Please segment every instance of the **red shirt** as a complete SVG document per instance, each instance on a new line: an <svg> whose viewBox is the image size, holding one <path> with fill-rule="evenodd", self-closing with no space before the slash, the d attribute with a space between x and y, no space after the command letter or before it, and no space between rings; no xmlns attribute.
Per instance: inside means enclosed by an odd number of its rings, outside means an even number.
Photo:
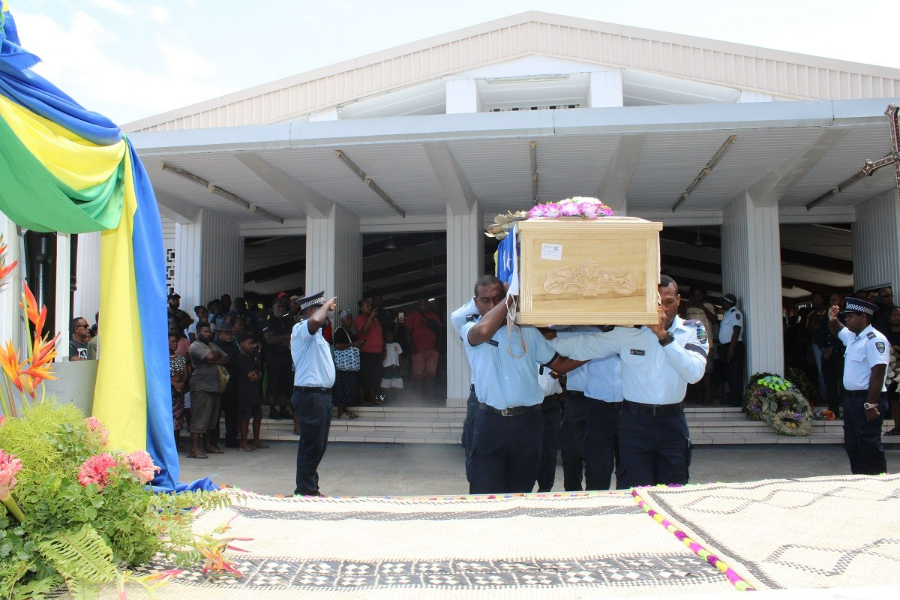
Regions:
<svg viewBox="0 0 900 600"><path fill-rule="evenodd" d="M360 339L364 340L364 344L360 349L361 352L368 353L381 353L384 343L382 329L380 324L376 318L372 320L370 327L367 333L361 332L368 322L368 316L360 314L356 319L354 325Z"/></svg>
<svg viewBox="0 0 900 600"><path fill-rule="evenodd" d="M433 311L428 311L423 314L419 310L415 310L406 318L406 325L410 330L412 343L417 351L435 349L437 342L437 335L426 324L426 320L432 320L438 327L438 329L442 328L442 324L438 315Z"/></svg>

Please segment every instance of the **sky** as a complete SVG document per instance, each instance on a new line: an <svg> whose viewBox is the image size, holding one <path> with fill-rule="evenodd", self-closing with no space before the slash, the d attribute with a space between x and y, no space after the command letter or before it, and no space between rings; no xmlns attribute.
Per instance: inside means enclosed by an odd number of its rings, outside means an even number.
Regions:
<svg viewBox="0 0 900 600"><path fill-rule="evenodd" d="M683 1L661 0L626 1L536 0L315 0L165 0L139 2L124 0L8 0L24 47L44 59L35 69L89 109L100 112L122 124L246 88L446 32L530 10L536 10L870 64L900 68L900 54L892 46L896 39L895 1L874 0L864 4L830 0Z"/></svg>

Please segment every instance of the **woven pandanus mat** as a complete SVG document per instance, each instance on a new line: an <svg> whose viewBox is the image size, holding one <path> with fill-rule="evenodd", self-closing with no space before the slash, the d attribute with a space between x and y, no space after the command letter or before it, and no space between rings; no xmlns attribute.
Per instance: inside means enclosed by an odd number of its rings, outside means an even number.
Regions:
<svg viewBox="0 0 900 600"><path fill-rule="evenodd" d="M678 542L652 519L625 493L565 493L492 497L378 498L276 498L247 494L244 503L199 515L195 528L203 533L232 518L230 535L254 539L235 543L248 552L227 554L244 576L211 578L198 570L185 571L157 591L160 598L220 599L321 597L326 598L462 598L509 599L587 598L708 593L733 593L733 587L722 573ZM147 571L172 568L162 562L147 566Z"/></svg>
<svg viewBox="0 0 900 600"><path fill-rule="evenodd" d="M840 587L895 584L900 570L900 475L850 476L771 480L747 483L697 485L678 488L641 488L633 491L642 507L693 550L713 562L710 555L730 568L729 574L740 588L742 579L755 589Z"/></svg>

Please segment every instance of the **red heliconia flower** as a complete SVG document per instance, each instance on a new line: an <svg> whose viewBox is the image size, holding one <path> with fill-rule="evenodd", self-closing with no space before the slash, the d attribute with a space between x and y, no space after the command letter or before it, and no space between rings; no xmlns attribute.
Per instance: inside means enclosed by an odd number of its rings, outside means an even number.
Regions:
<svg viewBox="0 0 900 600"><path fill-rule="evenodd" d="M43 306L39 308L36 300L27 283L23 281L23 302L20 302L20 306L26 313L28 319L35 327L35 339L41 339L42 335L43 327L46 321L47 313L47 307Z"/></svg>

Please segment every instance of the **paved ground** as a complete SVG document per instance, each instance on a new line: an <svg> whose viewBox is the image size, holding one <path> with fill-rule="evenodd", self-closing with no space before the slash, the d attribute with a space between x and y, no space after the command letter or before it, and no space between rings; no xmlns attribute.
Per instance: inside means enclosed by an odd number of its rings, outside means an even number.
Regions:
<svg viewBox="0 0 900 600"><path fill-rule="evenodd" d="M321 490L326 495L363 496L465 494L468 490L463 464L462 446L419 444L379 444L331 443L319 469ZM805 477L849 473L849 463L843 448L837 445L755 445L751 446L701 446L694 449L691 477L693 483L747 481L776 478ZM231 485L264 494L291 494L294 488L296 444L289 442L272 442L270 448L247 454L228 449L224 455L211 455L208 460L187 459L181 452L181 482L209 476L215 483ZM888 446L888 471L895 472L900 468L900 445ZM562 472L558 466L555 490L562 490Z"/></svg>

